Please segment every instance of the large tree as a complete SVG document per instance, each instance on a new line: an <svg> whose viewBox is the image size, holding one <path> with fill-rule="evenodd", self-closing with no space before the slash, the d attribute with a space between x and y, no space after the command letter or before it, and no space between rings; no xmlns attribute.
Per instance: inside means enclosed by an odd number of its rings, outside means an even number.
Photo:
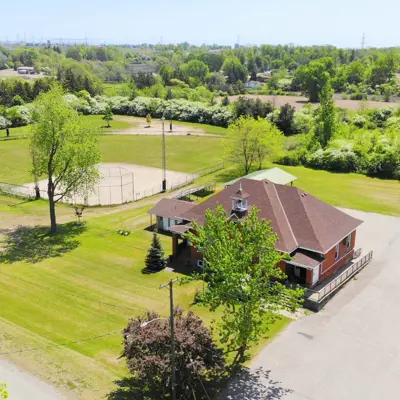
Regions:
<svg viewBox="0 0 400 400"><path fill-rule="evenodd" d="M279 310L286 310L295 311L300 304L303 294L303 289L290 289L278 281L284 279L285 275L277 265L285 257L274 248L278 236L273 232L270 222L258 218L259 210L253 206L248 212L247 218L243 219L238 222L229 218L223 207L219 205L214 211L208 210L205 216L205 223L201 227L194 221L192 229L186 236L197 249L203 253L205 270L201 277L208 283L201 297L202 303L209 306L212 312L218 309L222 311L222 319L219 325L220 329L220 339L230 351L237 351L237 360L243 360L244 355L250 344L257 343L259 339L266 335L270 327L279 317Z"/></svg>
<svg viewBox="0 0 400 400"><path fill-rule="evenodd" d="M123 356L126 360L129 371L140 380L140 389L145 395L139 398L154 399L169 399L171 387L171 350L170 319L160 317L156 312L148 312L144 317L138 317L129 321L127 328L123 330L124 342ZM210 381L218 374L224 371L225 367L222 351L214 343L211 332L205 327L201 319L191 311L185 314L178 306L174 311L174 335L175 341L176 391L177 399L207 399L209 392L211 395Z"/></svg>
<svg viewBox="0 0 400 400"><path fill-rule="evenodd" d="M243 65L238 57L234 56L228 56L225 60L222 66L222 71L223 69L224 74L227 78L228 83L233 84L240 80L244 83L248 81L248 72L247 68Z"/></svg>
<svg viewBox="0 0 400 400"><path fill-rule="evenodd" d="M317 110L316 126L315 131L315 136L319 142L322 148L326 147L336 131L337 127L336 108L335 103L333 97L333 91L329 79L324 86L321 93L320 98L321 105Z"/></svg>
<svg viewBox="0 0 400 400"><path fill-rule="evenodd" d="M245 117L241 117L229 126L230 139L226 147L226 154L229 160L242 167L246 176L256 164L260 170L267 156L272 157L280 152L283 144L283 135L275 126L265 119L255 119L249 116Z"/></svg>
<svg viewBox="0 0 400 400"><path fill-rule="evenodd" d="M30 145L31 151L35 154L34 173L39 177L44 176L47 180L47 192L49 203L51 227L51 233L57 232L55 204L73 193L87 194L93 187L99 176L97 164L100 160L100 152L97 145L97 138L92 129L64 98L62 89L55 87L48 92L40 94L34 104L33 117L35 124L31 125L32 136Z"/></svg>
<svg viewBox="0 0 400 400"><path fill-rule="evenodd" d="M315 60L311 61L308 65L300 67L296 72L294 79L299 81L303 90L308 96L311 102L318 102L320 94L325 84L334 74L334 63L332 58L328 57Z"/></svg>

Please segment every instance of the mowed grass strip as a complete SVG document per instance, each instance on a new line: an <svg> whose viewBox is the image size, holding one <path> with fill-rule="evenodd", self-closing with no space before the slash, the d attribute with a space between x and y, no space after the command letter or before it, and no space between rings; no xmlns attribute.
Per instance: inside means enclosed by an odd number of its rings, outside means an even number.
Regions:
<svg viewBox="0 0 400 400"><path fill-rule="evenodd" d="M2 342L1 352L7 352L34 347L41 343L52 345L89 338L116 330L119 331L125 327L129 318L142 314L146 309L155 310L166 316L168 312L168 290L159 290L159 286L177 275L164 271L154 274L143 274L144 260L152 233L144 229L148 224L148 219L127 237L118 235L119 222L115 224L115 229L109 226L115 216L104 216L88 222L86 232L76 238L81 243L78 248L60 257L52 258L33 264L28 259L12 263L1 264L2 278L0 285L0 303L5 305L0 312L3 321L2 335L13 338ZM121 334L114 337L68 345L65 347L79 354L76 359L72 356L67 360L70 371L64 378L78 386L80 391L86 387L95 388L103 388L103 395L112 385L112 381L126 373L124 361L117 361L121 348ZM176 303L188 309L195 295L196 283L182 286L176 285L175 296ZM35 373L44 367L37 363L35 352L10 355L16 363L22 362L27 369ZM90 359L80 382L75 382L82 360L82 355ZM56 360L62 351L50 352L50 358L53 364L65 365L63 359ZM171 241L170 237L163 237L166 254L170 253ZM14 335L15 327L19 326L31 335ZM103 381L97 371L107 371L108 379ZM46 374L52 378L58 375L48 370ZM128 212L128 218L133 219L132 212ZM139 208L137 216L144 211ZM27 336L33 337L27 340Z"/></svg>
<svg viewBox="0 0 400 400"><path fill-rule="evenodd" d="M400 180L386 180L375 178L353 173L344 174L325 171L315 170L303 167L277 166L298 177L294 185L335 206L360 210L367 212L371 212L399 216L400 214Z"/></svg>

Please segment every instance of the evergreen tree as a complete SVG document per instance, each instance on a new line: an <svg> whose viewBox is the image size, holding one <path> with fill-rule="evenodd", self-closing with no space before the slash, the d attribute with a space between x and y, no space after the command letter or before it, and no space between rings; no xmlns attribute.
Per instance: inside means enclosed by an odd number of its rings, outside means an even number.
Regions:
<svg viewBox="0 0 400 400"><path fill-rule="evenodd" d="M318 110L317 126L316 128L315 135L320 144L322 148L325 148L334 134L336 130L337 125L336 116L336 109L333 97L333 92L330 80L328 80L322 89L320 97L320 106Z"/></svg>
<svg viewBox="0 0 400 400"><path fill-rule="evenodd" d="M286 103L286 104L282 106L277 120L276 124L281 131L286 135L290 135L294 133L295 133L294 123L294 119L295 107L291 106L290 104Z"/></svg>
<svg viewBox="0 0 400 400"><path fill-rule="evenodd" d="M167 100L171 100L173 98L173 94L171 88L169 87L167 92L166 99Z"/></svg>
<svg viewBox="0 0 400 400"><path fill-rule="evenodd" d="M164 268L166 264L165 259L164 251L161 242L157 233L153 234L152 242L151 246L148 251L145 262L147 268L155 270L160 270Z"/></svg>
<svg viewBox="0 0 400 400"><path fill-rule="evenodd" d="M222 102L221 102L223 106L228 106L230 103L230 101L227 95L225 95L222 100Z"/></svg>

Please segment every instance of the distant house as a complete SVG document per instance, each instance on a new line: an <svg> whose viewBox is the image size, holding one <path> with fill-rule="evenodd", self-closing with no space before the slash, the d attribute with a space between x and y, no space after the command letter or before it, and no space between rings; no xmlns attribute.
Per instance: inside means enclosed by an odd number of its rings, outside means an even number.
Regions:
<svg viewBox="0 0 400 400"><path fill-rule="evenodd" d="M257 74L257 80L261 82L266 82L272 76L272 72L270 71L265 71L265 72Z"/></svg>
<svg viewBox="0 0 400 400"><path fill-rule="evenodd" d="M264 84L262 82L250 80L250 81L245 83L245 87L250 88L256 87L259 86L264 86Z"/></svg>
<svg viewBox="0 0 400 400"><path fill-rule="evenodd" d="M172 233L173 257L178 256L183 249L189 248L188 257L194 263L202 259L202 255L181 236L191 228L191 221L201 225L205 222L205 212L209 209L214 210L218 204L223 206L229 218L234 218L238 223L247 216L248 210L255 205L260 211L259 217L269 221L279 238L276 244L276 250L290 256L290 260L282 261L279 267L291 278L295 279L309 287L314 287L353 259L357 228L362 222L294 186L275 184L269 181L241 178L214 196L199 204L195 204L172 199L163 199L149 212L157 216L158 226ZM176 225L171 224L178 221Z"/></svg>
<svg viewBox="0 0 400 400"><path fill-rule="evenodd" d="M18 74L35 74L36 72L34 67L30 67L23 66L19 67L17 69Z"/></svg>

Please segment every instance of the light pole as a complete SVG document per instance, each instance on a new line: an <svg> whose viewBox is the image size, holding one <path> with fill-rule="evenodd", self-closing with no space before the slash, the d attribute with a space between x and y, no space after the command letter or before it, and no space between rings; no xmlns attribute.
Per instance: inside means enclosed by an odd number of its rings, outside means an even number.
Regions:
<svg viewBox="0 0 400 400"><path fill-rule="evenodd" d="M174 321L174 316L173 293L173 284L180 279L179 278L171 279L167 284L160 285L160 289L164 288L168 286L170 294L170 319L171 341L171 396L171 400L176 400L176 374L175 367L176 369L175 362L175 344Z"/></svg>
<svg viewBox="0 0 400 400"><path fill-rule="evenodd" d="M166 180L166 152L165 133L165 129L164 124L165 120L164 115L161 119L162 125L162 175L162 192L165 192L166 190L167 183Z"/></svg>

